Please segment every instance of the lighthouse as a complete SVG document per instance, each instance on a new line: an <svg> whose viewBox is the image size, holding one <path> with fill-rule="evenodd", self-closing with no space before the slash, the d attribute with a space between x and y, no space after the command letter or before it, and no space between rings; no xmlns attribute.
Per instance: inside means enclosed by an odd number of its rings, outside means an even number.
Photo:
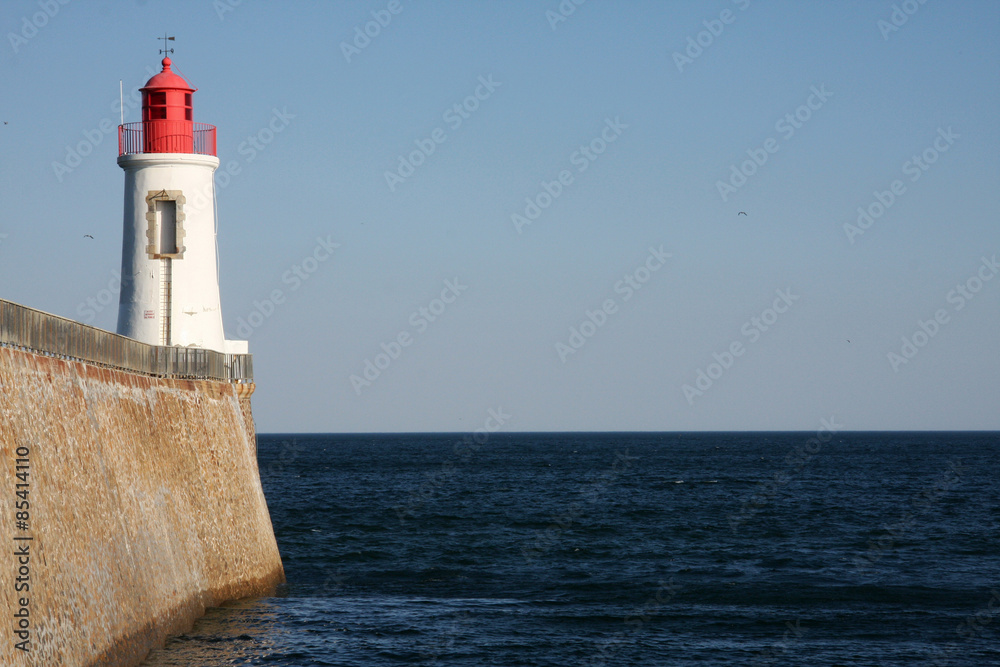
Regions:
<svg viewBox="0 0 1000 667"><path fill-rule="evenodd" d="M120 125L118 165L125 171L123 241L120 296L117 333L153 345L203 348L228 353L247 353L247 341L226 341L222 322L217 257L217 230L214 173L218 166L215 126L194 122L192 98L196 89L172 69L171 58L163 57L161 71L150 78L142 90L142 121Z"/></svg>

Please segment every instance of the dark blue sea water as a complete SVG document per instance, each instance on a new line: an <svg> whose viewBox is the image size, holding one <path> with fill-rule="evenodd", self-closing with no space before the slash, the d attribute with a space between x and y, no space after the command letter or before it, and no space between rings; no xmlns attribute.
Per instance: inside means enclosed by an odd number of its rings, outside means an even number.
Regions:
<svg viewBox="0 0 1000 667"><path fill-rule="evenodd" d="M475 440L455 435L263 435L258 438L261 475L288 580L276 597L238 602L209 612L191 631L150 656L146 666L531 665L1000 665L1000 433L849 433L816 439L816 433L709 434L495 434Z"/></svg>

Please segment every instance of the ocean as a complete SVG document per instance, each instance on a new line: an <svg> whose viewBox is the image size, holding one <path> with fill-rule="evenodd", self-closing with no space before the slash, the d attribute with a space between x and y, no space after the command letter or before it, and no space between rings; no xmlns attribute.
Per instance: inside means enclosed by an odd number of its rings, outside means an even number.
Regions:
<svg viewBox="0 0 1000 667"><path fill-rule="evenodd" d="M261 476L288 581L274 597L241 601L210 610L191 631L149 655L146 667L453 665L551 666L758 665L1000 665L1000 433L843 433L834 428L816 433L649 433L302 435L259 435L258 442Z"/></svg>

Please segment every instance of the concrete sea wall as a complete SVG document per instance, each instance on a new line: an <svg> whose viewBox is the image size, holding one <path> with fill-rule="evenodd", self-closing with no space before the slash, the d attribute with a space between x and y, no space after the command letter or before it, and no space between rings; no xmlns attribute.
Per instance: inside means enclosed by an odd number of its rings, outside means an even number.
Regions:
<svg viewBox="0 0 1000 667"><path fill-rule="evenodd" d="M0 347L0 541L0 665L43 667L87 667L93 665L136 665L169 634L185 631L206 608L230 599L267 594L285 578L259 478L247 385L210 381L167 380Z"/></svg>

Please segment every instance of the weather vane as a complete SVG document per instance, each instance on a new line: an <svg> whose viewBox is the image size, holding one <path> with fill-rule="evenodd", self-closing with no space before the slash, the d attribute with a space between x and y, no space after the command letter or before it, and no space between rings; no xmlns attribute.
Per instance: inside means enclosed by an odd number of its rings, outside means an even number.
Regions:
<svg viewBox="0 0 1000 667"><path fill-rule="evenodd" d="M164 48L159 51L162 54L174 53L174 49L167 49L167 41L174 41L176 37L172 36L167 37L167 33L165 33L164 37L156 39L162 39L164 42Z"/></svg>

